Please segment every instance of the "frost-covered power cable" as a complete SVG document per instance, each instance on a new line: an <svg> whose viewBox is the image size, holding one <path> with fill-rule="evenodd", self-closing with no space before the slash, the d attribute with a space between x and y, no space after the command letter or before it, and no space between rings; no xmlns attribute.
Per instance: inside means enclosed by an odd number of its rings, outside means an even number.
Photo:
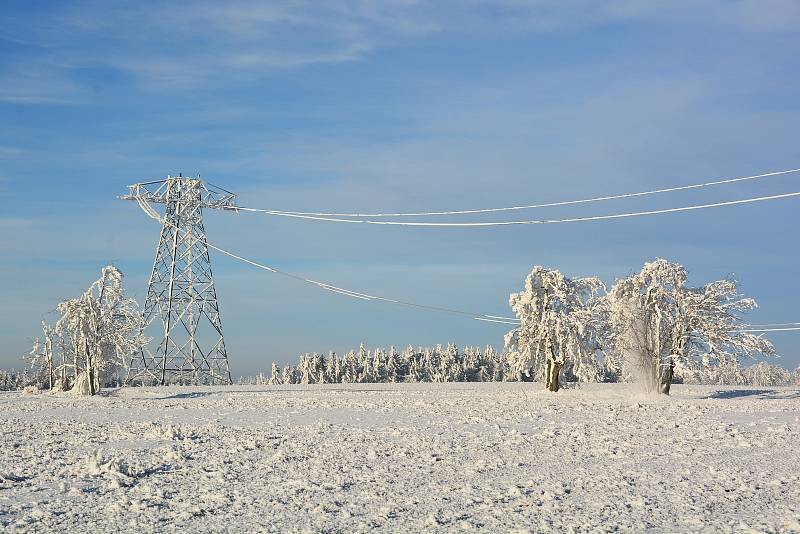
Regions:
<svg viewBox="0 0 800 534"><path fill-rule="evenodd" d="M742 330L744 332L769 332L792 331L800 330L800 323L796 322L789 322L785 323L777 323L755 324L749 324L746 329Z"/></svg>
<svg viewBox="0 0 800 534"><path fill-rule="evenodd" d="M220 253L243 262L267 271L289 277L318 287L325 290L361 300L373 300L432 311L442 312L481 321L515 325L519 325L519 321L514 318L472 313L443 307L419 304L350 290L319 281L310 279L255 262L207 242L208 247Z"/></svg>
<svg viewBox="0 0 800 534"><path fill-rule="evenodd" d="M758 332L768 332L791 331L795 331L800 330L800 326L796 326L794 327L767 328L749 328L741 330L741 332L747 332L751 333Z"/></svg>
<svg viewBox="0 0 800 534"><path fill-rule="evenodd" d="M800 172L800 168L772 172L749 176L725 179L703 183L659 189L647 191L606 196L583 199L537 204L503 207L465 210L387 213L340 213L308 212L277 210L266 210L275 213L280 213L288 215L297 215L323 217L347 217L368 218L391 217L432 216L474 214L520 210L588 203L618 199L628 198L694 189L746 181L787 174Z"/></svg>
<svg viewBox="0 0 800 534"><path fill-rule="evenodd" d="M414 308L446 313L476 320L518 326L520 321L515 318L485 314L479 314L443 307L420 304L354 291L284 271L246 258L216 246L206 241L208 247L222 254L260 269L313 285L325 290L361 300L375 300ZM773 324L750 325L741 332L767 332L800 330L800 323L771 323ZM180 229L164 220L156 210L144 199L140 197L137 201L142 210L151 218L162 224L166 224L179 231Z"/></svg>
<svg viewBox="0 0 800 534"><path fill-rule="evenodd" d="M726 206L754 203L800 196L800 192L788 193L721 202L645 211L568 218L512 221L472 222L467 223L435 222L380 221L361 219L349 219L295 214L271 210L243 207L231 207L226 209L238 211L256 212L285 217L344 223L380 225L430 227L485 227L523 225L541 225L605 220L698 210Z"/></svg>
<svg viewBox="0 0 800 534"><path fill-rule="evenodd" d="M445 313L481 321L514 325L519 326L519 319L508 317L474 313L444 307L420 304L396 299L369 294L351 290L284 271L274 267L251 260L214 245L206 241L207 247L222 254L260 269L294 279L320 288L325 290L360 300L371 300L385 302L403 306ZM178 231L183 231L164 219L158 213L145 199L140 197L136 200L144 212L151 218L161 223L170 226Z"/></svg>

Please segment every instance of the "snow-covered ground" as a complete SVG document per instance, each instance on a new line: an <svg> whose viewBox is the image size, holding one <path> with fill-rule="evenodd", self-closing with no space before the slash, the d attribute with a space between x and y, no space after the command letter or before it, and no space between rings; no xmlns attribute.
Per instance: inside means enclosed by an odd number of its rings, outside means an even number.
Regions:
<svg viewBox="0 0 800 534"><path fill-rule="evenodd" d="M335 532L485 529L489 532L532 531L741 531L800 532L800 389L675 386L671 398L638 397L631 385L594 384L551 394L536 384L451 384L196 387L119 389L91 399L0 393L0 528L9 531L314 531Z"/></svg>

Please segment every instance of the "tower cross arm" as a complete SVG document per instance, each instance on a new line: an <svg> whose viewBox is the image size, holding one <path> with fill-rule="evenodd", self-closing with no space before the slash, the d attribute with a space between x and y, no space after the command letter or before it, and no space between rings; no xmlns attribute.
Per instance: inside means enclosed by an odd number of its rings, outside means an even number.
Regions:
<svg viewBox="0 0 800 534"><path fill-rule="evenodd" d="M168 203L183 200L179 197L190 191L195 200L199 197L200 206L204 208L236 210L235 200L237 195L229 191L209 183L199 178L167 176L165 180L136 183L128 186L128 193L120 196L119 199L137 201L143 200L149 203L169 204Z"/></svg>

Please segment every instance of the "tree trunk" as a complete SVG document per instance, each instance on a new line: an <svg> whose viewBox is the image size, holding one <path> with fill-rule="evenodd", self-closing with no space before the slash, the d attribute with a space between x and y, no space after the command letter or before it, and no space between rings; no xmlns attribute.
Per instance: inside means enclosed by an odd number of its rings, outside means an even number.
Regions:
<svg viewBox="0 0 800 534"><path fill-rule="evenodd" d="M73 377L74 379L73 384L77 383L79 372L78 362L79 352L79 342L75 340L74 344L73 359Z"/></svg>
<svg viewBox="0 0 800 534"><path fill-rule="evenodd" d="M89 395L93 397L96 393L94 379L92 370L90 366L87 366L87 375L88 379Z"/></svg>
<svg viewBox="0 0 800 534"><path fill-rule="evenodd" d="M549 391L556 392L560 389L559 378L561 369L563 362L556 361L552 339L549 334L545 340L547 353L545 384L546 387Z"/></svg>
<svg viewBox="0 0 800 534"><path fill-rule="evenodd" d="M546 387L549 391L556 392L560 390L560 384L559 380L560 376L560 372L563 364L554 360L553 358L548 358L546 370Z"/></svg>
<svg viewBox="0 0 800 534"><path fill-rule="evenodd" d="M66 356L62 346L61 362L60 375L60 391L65 391L67 383L67 369Z"/></svg>
<svg viewBox="0 0 800 534"><path fill-rule="evenodd" d="M672 381L674 374L674 361L671 357L667 366L662 367L661 378L660 376L659 392L663 394L669 395Z"/></svg>
<svg viewBox="0 0 800 534"><path fill-rule="evenodd" d="M89 396L95 396L96 392L94 377L93 361L88 348L88 343L85 344L86 368L86 375L88 380Z"/></svg>

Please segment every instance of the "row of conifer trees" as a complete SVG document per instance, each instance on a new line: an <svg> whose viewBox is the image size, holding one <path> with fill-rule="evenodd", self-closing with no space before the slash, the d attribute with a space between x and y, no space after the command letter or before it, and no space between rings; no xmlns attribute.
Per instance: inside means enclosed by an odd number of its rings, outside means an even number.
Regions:
<svg viewBox="0 0 800 534"><path fill-rule="evenodd" d="M394 348L367 350L362 343L358 350L348 352L341 356L331 352L327 356L317 353L301 355L296 365L286 365L281 369L273 362L270 377L263 374L245 380L253 383L274 384L358 383L399 382L463 382L516 380L504 356L489 345L483 350L477 347L466 347L461 351L453 343L429 348L414 348L410 346L401 352Z"/></svg>
<svg viewBox="0 0 800 534"><path fill-rule="evenodd" d="M411 345L399 353L394 347L369 350L362 344L358 350L350 351L342 356L332 353L327 356L317 353L307 353L300 356L297 364L280 367L273 362L270 373L240 378L238 383L260 385L342 383L423 382L494 382L531 380L513 359L489 346L482 350L478 347L467 347L460 351L454 343L414 349ZM800 385L800 368L793 371L765 362L759 362L749 367L741 366L736 360L702 370L684 370L675 375L675 382L699 384L770 386ZM600 367L599 380L607 382L622 381L617 371ZM562 371L564 382L578 381L568 365Z"/></svg>

